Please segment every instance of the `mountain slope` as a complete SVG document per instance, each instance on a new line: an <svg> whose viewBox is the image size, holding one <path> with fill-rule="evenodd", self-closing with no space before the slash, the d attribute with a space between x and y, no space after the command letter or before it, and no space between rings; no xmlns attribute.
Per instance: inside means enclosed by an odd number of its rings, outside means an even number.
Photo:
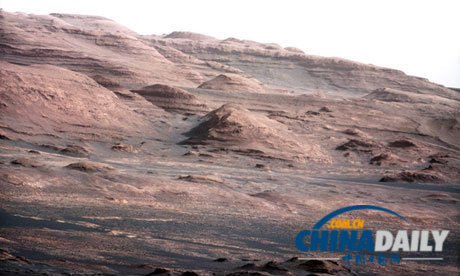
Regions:
<svg viewBox="0 0 460 276"><path fill-rule="evenodd" d="M176 32L163 36L152 35L141 36L109 19L96 16L57 14L41 16L1 11L0 50L3 60L23 64L43 63L61 66L90 76L101 75L118 82L125 88L136 89L154 83L162 83L177 86L194 87L223 73L237 74L247 78L255 78L273 91L292 91L300 93L314 93L318 92L341 96L363 95L380 88L388 88L423 94L432 94L451 99L460 99L454 91L421 78L409 76L397 70L359 63L337 58L328 58L309 55L292 47L283 48L275 44L266 44L232 38L221 40L199 34L184 32Z"/></svg>
<svg viewBox="0 0 460 276"><path fill-rule="evenodd" d="M80 16L76 18L59 14L45 16L29 15L17 13L9 13L1 11L0 18L2 27L0 31L0 51L3 60L23 64L52 64L89 75L101 75L113 79L127 87L136 87L140 84L149 84L153 82L159 82L193 86L202 82L203 78L198 73L191 69L183 66L178 66L164 57L154 48L147 45L138 39L129 31L120 32L119 29L125 29L115 24L100 24L101 18ZM77 24L73 22L81 22L85 20L86 24ZM111 22L105 19L104 22Z"/></svg>
<svg viewBox="0 0 460 276"><path fill-rule="evenodd" d="M121 102L115 94L101 86L85 75L51 65L33 65L27 66L15 65L4 61L0 61L0 115L0 127L7 131L10 138L15 137L23 139L32 136L50 136L71 138L89 137L93 139L99 139L108 134L114 136L118 133L131 133L148 126L146 118L136 113ZM161 115L161 111L156 114Z"/></svg>
<svg viewBox="0 0 460 276"><path fill-rule="evenodd" d="M292 90L300 92L329 92L351 96L357 94L367 93L375 89L386 87L419 93L430 94L435 94L445 97L459 99L458 95L448 88L432 83L425 79L409 76L398 70L369 65L338 58L329 58L309 55L297 50L293 51L291 46L284 49L275 44L266 44L231 38L224 40L208 39L198 40L189 36L183 35L181 37L171 36L160 37L156 36L143 36L153 45L159 44L171 47L202 60L219 62L244 71L270 87Z"/></svg>

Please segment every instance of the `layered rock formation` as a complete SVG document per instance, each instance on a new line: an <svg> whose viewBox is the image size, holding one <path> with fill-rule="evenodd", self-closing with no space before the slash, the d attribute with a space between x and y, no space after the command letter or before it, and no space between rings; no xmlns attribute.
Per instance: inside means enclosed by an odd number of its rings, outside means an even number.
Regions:
<svg viewBox="0 0 460 276"><path fill-rule="evenodd" d="M166 85L158 84L147 86L137 90L131 90L134 92L142 96L154 104L166 110L171 111L179 111L183 112L198 111L204 111L208 108L204 104L200 103L196 97L192 94L182 89Z"/></svg>
<svg viewBox="0 0 460 276"><path fill-rule="evenodd" d="M130 88L134 84L145 84L157 82L181 84L194 86L204 80L196 71L189 68L179 67L164 57L153 47L147 45L137 38L135 33L112 21L101 17L80 16L57 14L42 16L17 13L13 14L1 11L0 16L2 28L0 29L1 43L0 51L3 60L21 64L51 64L89 75L99 75L111 78L116 77L116 81Z"/></svg>
<svg viewBox="0 0 460 276"><path fill-rule="evenodd" d="M222 74L216 77L201 84L198 88L206 89L221 90L228 91L251 92L255 92L259 93L264 92L264 88L263 84L252 78L247 78L234 74L231 75L229 74L226 75Z"/></svg>
<svg viewBox="0 0 460 276"><path fill-rule="evenodd" d="M2 23L1 35L2 39L0 50L4 60L24 64L43 63L56 65L90 75L99 75L110 78L116 77L116 81L126 88L139 88L150 83L160 83L191 87L195 87L206 81L223 73L231 73L261 82L269 88L291 90L299 92L321 92L346 95L363 94L383 87L426 94L434 94L448 98L458 97L453 91L420 78L405 75L401 71L334 58L325 58L306 54L293 47L283 48L275 44L266 44L232 38L221 40L199 34L183 32L176 32L163 36L152 35L142 36L106 18L90 16L59 14L43 16L29 15L20 13L12 14L2 11L0 15Z"/></svg>
<svg viewBox="0 0 460 276"><path fill-rule="evenodd" d="M339 91L344 95L352 95L361 94L384 87L421 93L436 94L452 98L452 90L430 82L425 79L406 75L402 72L397 70L359 63L337 58L330 58L308 55L294 48L290 47L284 49L275 44L266 44L232 38L223 40L209 39L200 40L192 38L197 36L181 34L180 38L171 37L145 36L141 37L153 45L158 44L171 47L202 60L218 62L241 70L257 79L272 88L281 88L303 92L314 92L319 91L328 93L332 95Z"/></svg>
<svg viewBox="0 0 460 276"><path fill-rule="evenodd" d="M326 161L327 159L323 154L321 148L316 145L308 145L295 138L295 134L290 132L284 125L275 120L270 119L265 116L251 112L235 104L226 104L204 116L201 123L185 134L190 138L181 143L186 144L192 144L211 145L217 148L231 149L238 153L249 154L262 157L271 158L275 157L288 160L297 159L301 159L306 157L318 161Z"/></svg>

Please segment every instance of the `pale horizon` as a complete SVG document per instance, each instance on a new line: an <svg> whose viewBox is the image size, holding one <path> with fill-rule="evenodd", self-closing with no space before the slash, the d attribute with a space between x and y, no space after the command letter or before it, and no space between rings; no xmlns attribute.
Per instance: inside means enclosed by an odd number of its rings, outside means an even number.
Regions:
<svg viewBox="0 0 460 276"><path fill-rule="evenodd" d="M74 2L50 0L37 1L11 0L0 0L0 7L9 12L22 12L36 14L67 13L104 16L117 22L140 34L164 34L176 31L188 31L211 36L221 39L232 37L266 43L276 43L283 47L296 47L308 54L329 57L338 57L364 63L401 70L410 75L426 78L433 82L450 87L460 87L460 37L455 35L458 31L457 13L460 8L460 1L382 1L378 2L360 1L259 1L233 1L227 3L207 0L203 1L83 1Z"/></svg>

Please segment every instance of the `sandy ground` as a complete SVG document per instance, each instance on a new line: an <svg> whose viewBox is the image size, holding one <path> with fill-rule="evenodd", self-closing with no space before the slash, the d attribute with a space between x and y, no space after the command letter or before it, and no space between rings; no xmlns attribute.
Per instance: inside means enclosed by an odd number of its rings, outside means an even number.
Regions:
<svg viewBox="0 0 460 276"><path fill-rule="evenodd" d="M430 262L409 262L400 266L351 266L354 273L377 274L408 273L423 274L434 269L445 275L458 272L458 215L459 188L455 182L433 183L389 183L377 181L388 170L401 170L400 165L376 166L368 164L368 154L351 152L350 162L345 162L341 152L334 149L347 136L333 139L329 137L335 128L342 129L356 126L345 120L335 124L337 117L318 115L307 121L287 119L294 130L308 132L305 128L320 124L315 129L315 138L324 137L321 146L328 161L320 162L279 159L274 156L251 155L244 151L216 151L213 145L177 145L187 138L183 134L201 122L200 115L180 115L173 113L169 124L179 126L171 130L170 139L163 141L148 140L134 152L114 151L111 143L87 141L83 144L89 152L89 157L72 157L32 143L2 140L1 154L2 208L1 246L12 255L26 257L27 261L10 262L3 270L66 271L139 274L150 272L157 266L186 270L227 273L242 265L252 262L262 264L272 260L281 262L293 257L305 257L295 247L294 240L298 231L309 228L325 214L340 207L356 204L369 204L383 206L402 214L418 229L433 228L451 229L452 233L443 256L447 259L442 265ZM267 115L266 110L284 110L281 104L290 105L295 99L298 110L318 110L325 104L336 114L338 109L354 112L369 110L366 102L360 100L356 102L309 98L305 106L291 96L225 93L221 91L189 90L209 106L238 101L251 110ZM365 217L372 229L398 229L399 225L392 217L373 212L355 214ZM112 167L89 172L68 169L67 164L89 160ZM378 139L391 140L400 136L399 132L368 127L363 129L367 134L386 133ZM9 164L20 157L36 161L36 166ZM424 162L419 162L412 152L406 154L414 160L406 166L411 169L425 166ZM429 138L410 135L418 145L435 143ZM441 141L432 148L446 149ZM383 102L374 114L387 107ZM126 140L125 144L137 146L135 141ZM223 263L212 261L219 258L229 259ZM78 141L65 141L70 144L82 144ZM328 123L328 128L317 132ZM351 113L348 118L360 116Z"/></svg>

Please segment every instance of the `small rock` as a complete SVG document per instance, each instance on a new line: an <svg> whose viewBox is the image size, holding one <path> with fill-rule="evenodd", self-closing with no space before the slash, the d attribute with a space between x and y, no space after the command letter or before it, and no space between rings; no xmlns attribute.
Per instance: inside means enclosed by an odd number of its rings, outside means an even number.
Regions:
<svg viewBox="0 0 460 276"><path fill-rule="evenodd" d="M185 153L184 156L198 156L199 153L196 151L189 151Z"/></svg>
<svg viewBox="0 0 460 276"><path fill-rule="evenodd" d="M442 180L442 178L434 173L423 172L411 171L404 171L394 175L386 175L379 180L381 182L396 182L400 181L405 182L438 182Z"/></svg>
<svg viewBox="0 0 460 276"><path fill-rule="evenodd" d="M373 143L360 140L352 139L349 140L349 141L337 147L336 146L336 150L344 151L347 150L351 150L365 152L371 152L372 150L375 146Z"/></svg>
<svg viewBox="0 0 460 276"><path fill-rule="evenodd" d="M325 106L319 109L321 110L318 111L323 112L331 112L333 111L329 108Z"/></svg>
<svg viewBox="0 0 460 276"><path fill-rule="evenodd" d="M6 251L2 249L0 249L0 260L4 261L11 260L16 260L16 258L14 256L10 254Z"/></svg>
<svg viewBox="0 0 460 276"><path fill-rule="evenodd" d="M396 164L397 161L404 161L402 160L401 160L396 156L390 153L386 152L385 152L371 158L370 163L370 164L380 166L385 162L389 162L395 164Z"/></svg>
<svg viewBox="0 0 460 276"><path fill-rule="evenodd" d="M353 129L346 129L342 132L345 134L353 136L363 136L363 132L357 129L351 128Z"/></svg>
<svg viewBox="0 0 460 276"><path fill-rule="evenodd" d="M430 194L422 197L421 199L425 201L428 200L434 201L452 203L456 203L460 201L448 194L444 193L433 193L435 194Z"/></svg>
<svg viewBox="0 0 460 276"><path fill-rule="evenodd" d="M437 157L432 157L429 161L429 163L434 164L434 163L441 164L447 164L448 162L447 160L441 159Z"/></svg>
<svg viewBox="0 0 460 276"><path fill-rule="evenodd" d="M208 153L199 153L199 156L202 157L209 157L207 158L215 157L215 155Z"/></svg>
<svg viewBox="0 0 460 276"><path fill-rule="evenodd" d="M200 275L195 272L191 271L186 271L182 273L181 276L198 276Z"/></svg>
<svg viewBox="0 0 460 276"><path fill-rule="evenodd" d="M16 159L12 161L11 160L11 164L15 165L19 165L25 167L29 167L36 168L44 166L40 162L26 158L18 158L20 159Z"/></svg>
<svg viewBox="0 0 460 276"><path fill-rule="evenodd" d="M170 270L163 268L156 268L154 271L146 275L146 276L161 275L165 276L167 275L171 275L171 274Z"/></svg>
<svg viewBox="0 0 460 276"><path fill-rule="evenodd" d="M7 174L0 175L0 180L5 181L3 182L9 183L13 185L22 185L24 183L21 178L18 177L12 174L6 173Z"/></svg>
<svg viewBox="0 0 460 276"><path fill-rule="evenodd" d="M308 272L319 273L331 274L335 274L341 271L349 271L349 270L345 268L338 263L334 261L313 260L309 260L307 261L299 264L298 267Z"/></svg>
<svg viewBox="0 0 460 276"><path fill-rule="evenodd" d="M54 145L46 144L41 144L40 147L50 150L55 151L59 151L63 148L58 147Z"/></svg>
<svg viewBox="0 0 460 276"><path fill-rule="evenodd" d="M279 272L280 271L288 271L288 270L277 263L273 261L269 261L263 266L263 270L270 272L275 271Z"/></svg>
<svg viewBox="0 0 460 276"><path fill-rule="evenodd" d="M253 263L249 263L244 265L243 265L239 268L244 269L255 269L257 266Z"/></svg>
<svg viewBox="0 0 460 276"><path fill-rule="evenodd" d="M189 175L185 176L181 176L177 179L182 180L183 180L191 182L200 183L224 183L224 180L218 177L212 176L193 175Z"/></svg>
<svg viewBox="0 0 460 276"><path fill-rule="evenodd" d="M79 162L70 164L65 167L67 168L77 170L85 172L106 172L114 169L113 167L102 163L86 161L82 161L84 162Z"/></svg>
<svg viewBox="0 0 460 276"><path fill-rule="evenodd" d="M240 272L235 272L227 274L225 275L228 276L269 276L273 274L268 274L259 272L247 271L238 271Z"/></svg>
<svg viewBox="0 0 460 276"><path fill-rule="evenodd" d="M434 169L433 165L430 164L429 166L421 170L424 170L422 171L429 170L427 171L431 170L435 170Z"/></svg>
<svg viewBox="0 0 460 276"><path fill-rule="evenodd" d="M10 138L5 135L1 134L0 135L0 140L12 140Z"/></svg>
<svg viewBox="0 0 460 276"><path fill-rule="evenodd" d="M130 153L134 153L138 151L137 150L134 146L126 144L120 143L118 143L111 147L112 150L126 152Z"/></svg>
<svg viewBox="0 0 460 276"><path fill-rule="evenodd" d="M157 266L150 264L140 264L136 266L137 268L144 269L156 269L157 267Z"/></svg>
<svg viewBox="0 0 460 276"><path fill-rule="evenodd" d="M68 145L67 147L59 150L60 153L71 156L80 157L88 157L89 154L87 150L84 148L80 146L74 145Z"/></svg>
<svg viewBox="0 0 460 276"><path fill-rule="evenodd" d="M265 164L261 164L259 163L255 165L255 167L261 169L265 169L266 167L266 165Z"/></svg>
<svg viewBox="0 0 460 276"><path fill-rule="evenodd" d="M402 148L416 147L416 144L409 140L405 139L400 139L402 140L397 140L389 143L388 145L391 147Z"/></svg>
<svg viewBox="0 0 460 276"><path fill-rule="evenodd" d="M315 116L320 115L320 113L315 111L308 111L304 113L307 115L311 115Z"/></svg>

